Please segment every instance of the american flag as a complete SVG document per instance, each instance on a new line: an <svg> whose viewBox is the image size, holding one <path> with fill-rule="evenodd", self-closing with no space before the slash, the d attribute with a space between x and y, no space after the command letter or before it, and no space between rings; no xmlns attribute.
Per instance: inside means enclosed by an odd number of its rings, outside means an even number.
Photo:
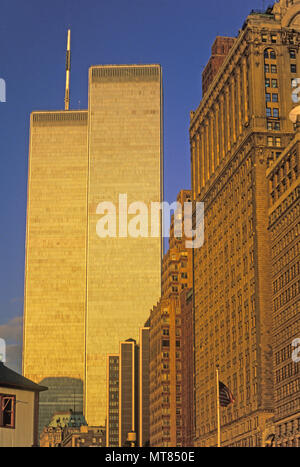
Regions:
<svg viewBox="0 0 300 467"><path fill-rule="evenodd" d="M220 406L222 407L226 407L232 403L236 402L235 401L235 399L232 393L228 387L220 381L219 382L219 398Z"/></svg>

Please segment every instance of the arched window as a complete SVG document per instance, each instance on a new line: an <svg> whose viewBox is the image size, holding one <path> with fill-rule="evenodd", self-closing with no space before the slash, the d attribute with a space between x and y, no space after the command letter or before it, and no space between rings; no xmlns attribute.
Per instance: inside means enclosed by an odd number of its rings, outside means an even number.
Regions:
<svg viewBox="0 0 300 467"><path fill-rule="evenodd" d="M274 50L272 49L265 49L264 54L264 58L266 59L270 59L275 60L276 58L276 54Z"/></svg>

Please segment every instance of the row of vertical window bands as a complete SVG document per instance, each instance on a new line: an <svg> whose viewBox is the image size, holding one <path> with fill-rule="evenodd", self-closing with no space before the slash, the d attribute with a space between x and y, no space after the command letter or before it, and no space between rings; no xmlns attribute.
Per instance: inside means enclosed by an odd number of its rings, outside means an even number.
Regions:
<svg viewBox="0 0 300 467"><path fill-rule="evenodd" d="M297 297L300 290L300 281L295 283L282 293L281 293L279 297L275 299L273 303L274 305L274 311L278 310L290 301ZM279 344L284 341L292 337L297 334L300 329L300 323L296 322L279 332L274 336L274 340L275 344Z"/></svg>
<svg viewBox="0 0 300 467"><path fill-rule="evenodd" d="M278 292L298 276L300 272L299 264L299 260L297 263L292 266L289 270L284 273L274 282L273 286L273 290L274 294Z"/></svg>
<svg viewBox="0 0 300 467"><path fill-rule="evenodd" d="M280 383L280 382L293 376L295 376L299 374L300 367L299 363L290 362L290 363L281 368L281 369L276 371L276 383Z"/></svg>
<svg viewBox="0 0 300 467"><path fill-rule="evenodd" d="M285 199L283 203L281 203L271 215L270 218L270 225L276 221L282 214L285 211L297 200L300 195L300 187L296 187L296 189L289 195L287 199ZM291 223L296 219L298 219L299 214L300 210L300 206L296 204L295 209L294 209L289 213L285 219L286 220L288 219ZM274 233L278 229L280 229L280 223L273 232Z"/></svg>
<svg viewBox="0 0 300 467"><path fill-rule="evenodd" d="M286 346L281 350L277 352L275 356L275 360L277 365L282 363L287 360L289 360L293 357L292 356L294 349L290 343L288 346Z"/></svg>
<svg viewBox="0 0 300 467"><path fill-rule="evenodd" d="M291 401L278 407L276 411L276 413L279 417L280 416L295 412L297 410L299 410L300 406L300 398L298 398L296 399Z"/></svg>
<svg viewBox="0 0 300 467"><path fill-rule="evenodd" d="M275 316L276 324L276 326L277 328L284 324L285 326L286 324L286 323L297 316L299 312L298 307L298 303L295 303L285 309Z"/></svg>
<svg viewBox="0 0 300 467"><path fill-rule="evenodd" d="M272 256L275 257L285 250L287 247L291 247L292 243L300 234L299 222L293 227L282 237L280 239L272 248ZM273 190L273 184L270 189Z"/></svg>
<svg viewBox="0 0 300 467"><path fill-rule="evenodd" d="M274 271L277 272L281 270L285 267L292 261L296 258L299 253L299 243L287 251L284 255L279 258L274 265Z"/></svg>
<svg viewBox="0 0 300 467"><path fill-rule="evenodd" d="M289 345L291 345L291 343L295 336L297 336L300 329L299 325L298 325L297 321L295 322L291 322L291 324L275 334L276 344L280 345L282 343L288 340L289 340ZM281 313L285 313L289 318L295 317L297 315L298 309L297 302ZM276 323L277 325L277 320ZM282 325L282 320L281 323Z"/></svg>
<svg viewBox="0 0 300 467"><path fill-rule="evenodd" d="M294 171L288 174L288 176L283 179L278 183L276 187L271 193L272 205L279 199L281 195L287 191L292 184L296 177L296 172ZM283 201L282 203L271 216L272 217L271 221L276 220L276 216L279 216L280 209L283 211L287 209L297 198L296 195L299 189L295 189L288 198ZM274 220L273 218L274 215Z"/></svg>

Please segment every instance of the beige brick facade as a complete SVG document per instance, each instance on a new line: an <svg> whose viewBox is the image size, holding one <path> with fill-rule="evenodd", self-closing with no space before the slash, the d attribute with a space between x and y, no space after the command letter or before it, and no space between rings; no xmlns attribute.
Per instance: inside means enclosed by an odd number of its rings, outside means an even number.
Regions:
<svg viewBox="0 0 300 467"><path fill-rule="evenodd" d="M270 160L270 164L267 170L267 177L269 181L270 204L269 211L269 229L271 237L272 265L273 319L273 356L275 400L275 412L274 416L275 430L274 445L286 447L300 447L300 380L299 343L293 346L293 342L300 339L300 313L299 306L300 284L299 252L300 214L300 178L299 174L300 156L300 139L298 122L295 137L279 157Z"/></svg>
<svg viewBox="0 0 300 467"><path fill-rule="evenodd" d="M293 137L293 125L288 116L292 108L291 83L299 68L298 52L300 41L299 27L296 19L291 26L290 21L300 10L300 2L281 2L263 13L254 12L248 16L231 50L204 96L197 110L191 113L190 137L191 141L193 200L205 202L205 241L202 248L194 250L195 346L195 378L196 446L216 446L217 437L215 366L220 364L220 378L234 393L237 402L225 409L221 409L221 441L223 446L262 446L265 442L265 434L274 410L272 292L271 238L268 226L269 193L266 172L270 159L276 159ZM294 13L288 21L291 7Z"/></svg>

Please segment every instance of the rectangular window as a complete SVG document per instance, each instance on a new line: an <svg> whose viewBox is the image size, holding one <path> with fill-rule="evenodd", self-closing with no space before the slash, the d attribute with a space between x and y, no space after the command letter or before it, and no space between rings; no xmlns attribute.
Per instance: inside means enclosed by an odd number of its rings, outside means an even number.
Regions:
<svg viewBox="0 0 300 467"><path fill-rule="evenodd" d="M274 122L274 130L279 131L280 129L280 123L278 122Z"/></svg>
<svg viewBox="0 0 300 467"><path fill-rule="evenodd" d="M277 122L267 121L267 128L268 130L272 130L279 131L280 129L280 122Z"/></svg>
<svg viewBox="0 0 300 467"><path fill-rule="evenodd" d="M267 42L267 38L268 38L267 34L262 34L262 42L265 42L263 43Z"/></svg>
<svg viewBox="0 0 300 467"><path fill-rule="evenodd" d="M16 399L14 395L8 395L0 394L0 427L9 428L15 428L15 411Z"/></svg>
<svg viewBox="0 0 300 467"><path fill-rule="evenodd" d="M291 64L291 71L292 73L296 73L297 72L297 68L296 64Z"/></svg>
<svg viewBox="0 0 300 467"><path fill-rule="evenodd" d="M276 147L281 147L281 138L280 137L276 137L275 140Z"/></svg>
<svg viewBox="0 0 300 467"><path fill-rule="evenodd" d="M272 102L276 102L277 104L278 100L278 94L277 93L273 93L272 96Z"/></svg>
<svg viewBox="0 0 300 467"><path fill-rule="evenodd" d="M272 79L272 88L278 88L278 83L277 79Z"/></svg>
<svg viewBox="0 0 300 467"><path fill-rule="evenodd" d="M265 80L265 86L266 88L270 87L270 79L268 78L266 79Z"/></svg>
<svg viewBox="0 0 300 467"><path fill-rule="evenodd" d="M273 108L273 117L275 118L279 118L279 109L277 108Z"/></svg>
<svg viewBox="0 0 300 467"><path fill-rule="evenodd" d="M269 64L265 64L265 73L269 73L270 72L270 68Z"/></svg>
<svg viewBox="0 0 300 467"><path fill-rule="evenodd" d="M272 43L276 43L277 41L277 36L275 35L271 35L271 41Z"/></svg>
<svg viewBox="0 0 300 467"><path fill-rule="evenodd" d="M296 88L298 85L298 80L296 78L292 78L291 80L291 84L292 88Z"/></svg>
<svg viewBox="0 0 300 467"><path fill-rule="evenodd" d="M267 145L270 147L272 147L274 143L273 142L273 137L268 137L267 140Z"/></svg>
<svg viewBox="0 0 300 467"><path fill-rule="evenodd" d="M270 102L271 100L271 94L270 93L266 93L266 102Z"/></svg>
<svg viewBox="0 0 300 467"><path fill-rule="evenodd" d="M292 59L296 59L296 51L294 50L290 50L290 58Z"/></svg>
<svg viewBox="0 0 300 467"><path fill-rule="evenodd" d="M272 116L271 112L271 108L268 108L267 106L266 111L267 117L271 117Z"/></svg>
<svg viewBox="0 0 300 467"><path fill-rule="evenodd" d="M275 65L271 65L271 73L277 73L277 66Z"/></svg>

